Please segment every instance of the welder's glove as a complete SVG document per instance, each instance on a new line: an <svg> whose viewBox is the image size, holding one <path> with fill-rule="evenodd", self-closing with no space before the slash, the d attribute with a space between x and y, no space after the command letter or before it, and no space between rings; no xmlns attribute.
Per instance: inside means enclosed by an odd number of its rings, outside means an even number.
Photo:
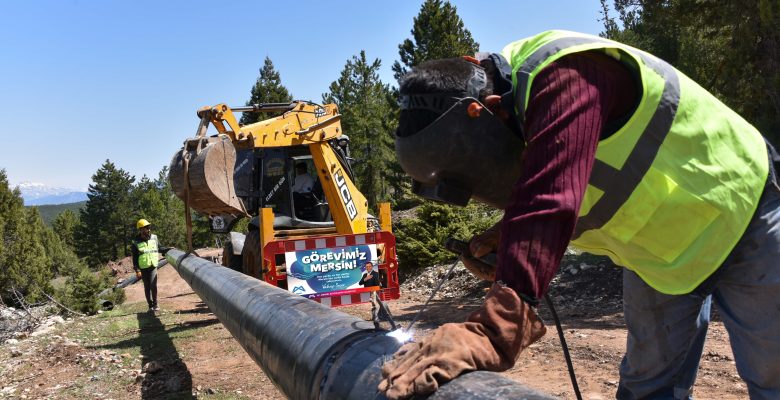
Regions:
<svg viewBox="0 0 780 400"><path fill-rule="evenodd" d="M494 282L496 273L496 266L487 264L477 258L485 256L490 253L496 252L500 238L500 222L481 234L473 236L469 243L469 250L468 254L463 254L460 258L466 268L475 276L481 279Z"/></svg>
<svg viewBox="0 0 780 400"><path fill-rule="evenodd" d="M440 327L430 336L417 343L409 343L400 348L382 368L383 380L378 387L391 400L408 398L414 395L425 395L436 391L439 385L451 380L464 373L476 370L503 371L513 366L520 352L545 334L546 328L531 307L519 298L513 290L498 283L494 283L482 307L470 315L465 323L449 323Z"/></svg>

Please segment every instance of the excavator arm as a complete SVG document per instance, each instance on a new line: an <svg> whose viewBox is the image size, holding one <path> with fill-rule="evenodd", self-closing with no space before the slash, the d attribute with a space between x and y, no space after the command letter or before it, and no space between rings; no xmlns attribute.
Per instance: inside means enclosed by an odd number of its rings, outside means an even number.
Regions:
<svg viewBox="0 0 780 400"><path fill-rule="evenodd" d="M241 200L236 196L233 184L233 175L236 159L236 150L272 148L307 145L310 151L338 233L343 234L363 233L367 231L367 201L356 187L346 170L345 161L334 150L331 143L343 135L337 106L331 104L322 106L306 102L286 103L262 104L243 107L231 108L224 104L199 109L197 114L200 120L195 138L187 139L182 149L173 158L170 169L170 180L175 193L197 211L211 216L223 214L242 215L255 215L259 210L247 210ZM279 116L244 126L240 126L233 112L285 112ZM209 125L213 125L217 131L217 136L205 137Z"/></svg>
<svg viewBox="0 0 780 400"><path fill-rule="evenodd" d="M197 112L202 121L207 120L216 128L219 133L229 136L238 148L270 148L323 143L341 136L340 115L336 106L332 104L323 106L304 102L294 102L278 104L263 104L232 109L224 104L202 108ZM234 112L264 112L285 111L285 113L277 117L242 126L238 124Z"/></svg>
<svg viewBox="0 0 780 400"><path fill-rule="evenodd" d="M328 143L314 143L309 146L325 196L330 208L338 234L348 234L363 233L367 231L367 202L363 194L359 191Z"/></svg>

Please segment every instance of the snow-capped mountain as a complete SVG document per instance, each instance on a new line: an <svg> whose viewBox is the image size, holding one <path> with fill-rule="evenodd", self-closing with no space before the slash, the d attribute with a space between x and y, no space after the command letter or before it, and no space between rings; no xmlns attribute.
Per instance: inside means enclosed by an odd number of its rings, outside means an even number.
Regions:
<svg viewBox="0 0 780 400"><path fill-rule="evenodd" d="M22 193L22 197L26 206L56 204L63 204L77 202L87 200L87 192L77 190L79 189L55 187L49 186L41 183L29 182L23 182L17 185Z"/></svg>

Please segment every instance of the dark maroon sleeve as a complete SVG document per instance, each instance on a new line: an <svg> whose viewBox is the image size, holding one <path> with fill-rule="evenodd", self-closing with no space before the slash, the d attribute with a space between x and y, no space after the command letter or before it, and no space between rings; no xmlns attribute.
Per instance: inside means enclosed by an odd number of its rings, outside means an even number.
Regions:
<svg viewBox="0 0 780 400"><path fill-rule="evenodd" d="M515 185L501 225L501 240L499 244L497 278L518 292L537 299L545 295L573 233L579 210L594 161L595 152L601 131L607 121L625 114L631 109L636 93L630 72L616 61L600 55L578 54L564 57L541 71L534 80L526 113L525 135L527 143L523 163L523 173Z"/></svg>

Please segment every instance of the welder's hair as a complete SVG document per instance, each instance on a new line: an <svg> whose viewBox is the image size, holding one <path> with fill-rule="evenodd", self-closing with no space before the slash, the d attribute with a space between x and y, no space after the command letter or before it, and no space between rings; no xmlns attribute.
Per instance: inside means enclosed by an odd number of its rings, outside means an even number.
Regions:
<svg viewBox="0 0 780 400"><path fill-rule="evenodd" d="M476 65L460 57L455 58L439 59L425 62L415 67L401 78L399 85L399 93L403 95L416 94L457 93L466 92L469 81L473 76ZM399 136L409 136L421 130L438 118L441 114L428 110L411 109L413 110L402 110L400 114L398 131L395 133ZM479 93L480 99L493 93L493 84L491 79L487 79L487 84Z"/></svg>

